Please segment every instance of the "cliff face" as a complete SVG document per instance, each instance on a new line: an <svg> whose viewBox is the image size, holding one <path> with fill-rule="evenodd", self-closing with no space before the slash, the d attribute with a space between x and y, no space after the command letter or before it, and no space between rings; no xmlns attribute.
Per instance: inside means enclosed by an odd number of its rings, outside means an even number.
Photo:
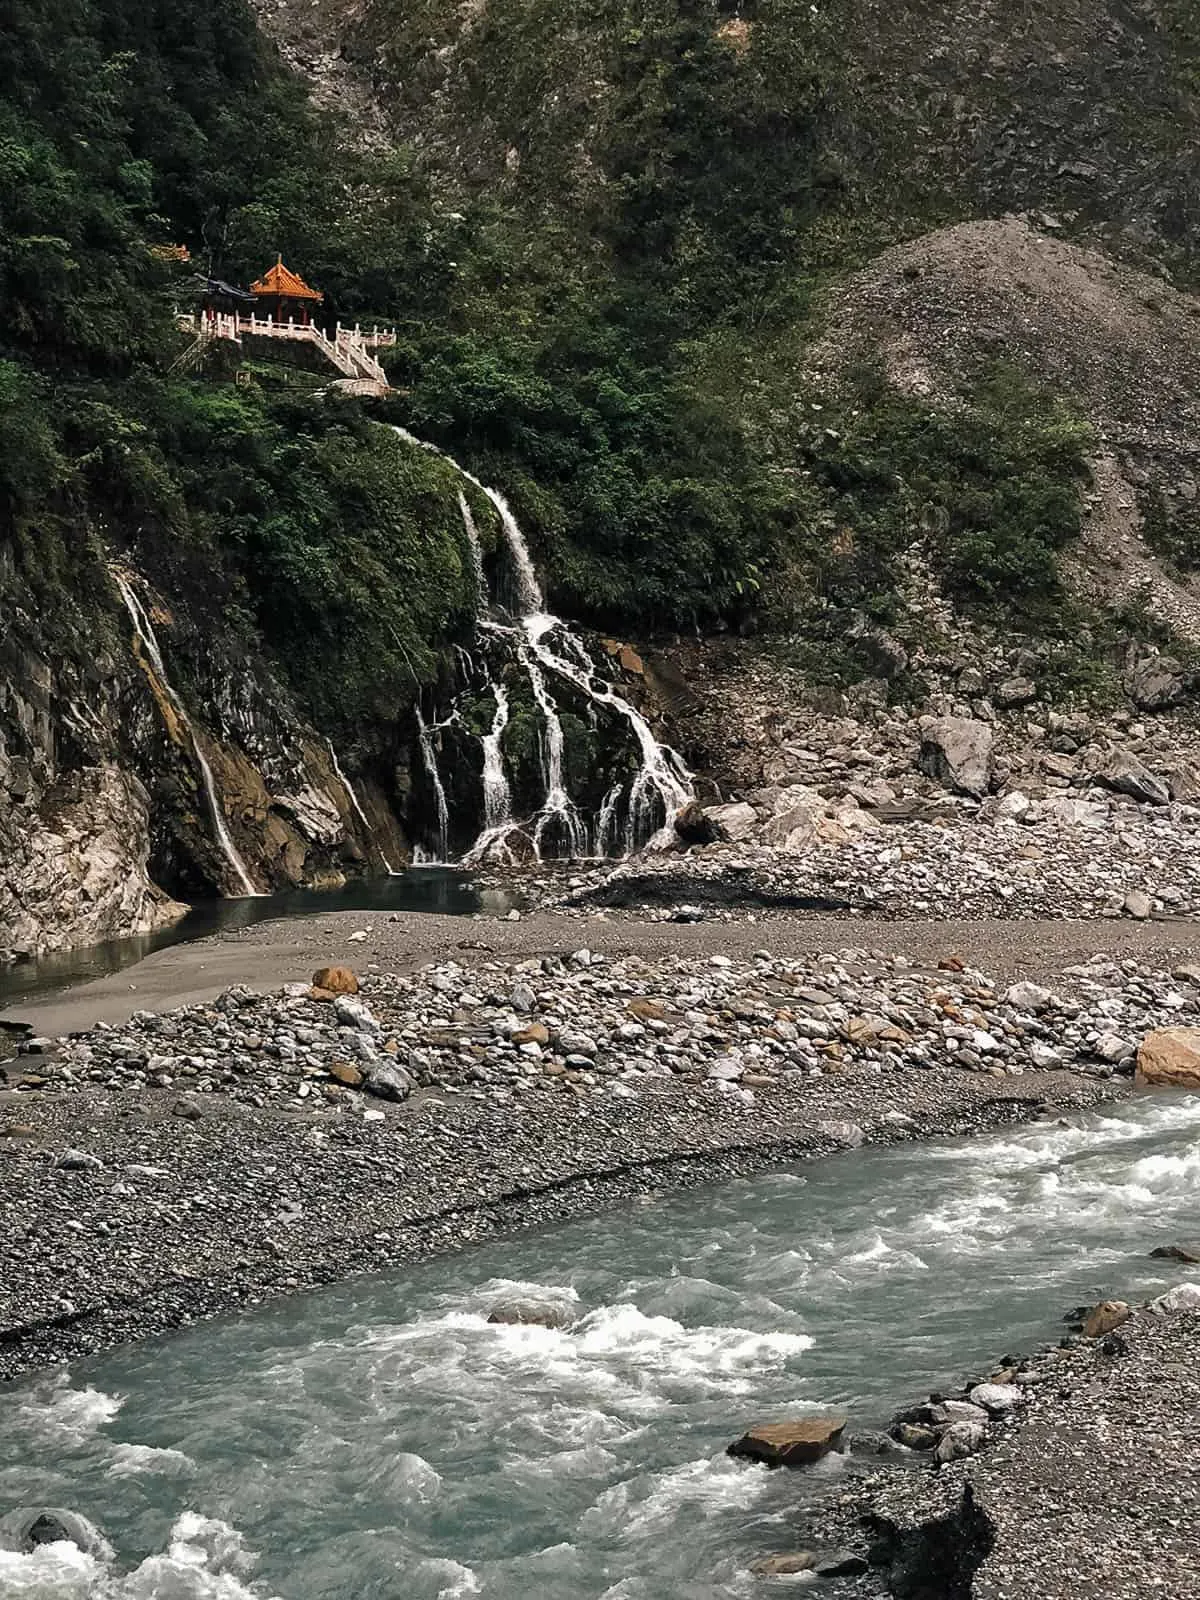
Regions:
<svg viewBox="0 0 1200 1600"><path fill-rule="evenodd" d="M227 366L182 370L173 303L194 289L164 246L242 282L280 247L325 288L335 314L399 322L390 371L398 393L376 413L443 446L512 500L553 606L622 638L722 630L788 632L829 672L870 672L845 646L882 624L911 645L925 625L910 596L913 559L940 606L1001 608L1013 628L1083 639L1082 622L1196 638L1200 428L1189 401L1196 315L1200 24L1180 0L930 0L899 7L876 0L656 0L567 7L548 1L255 0L258 19L319 109L266 56L245 0L18 5L12 70L0 76L0 126L25 163L0 173L0 945L21 952L150 928L174 913L171 898L330 882L404 863L436 804L413 716L462 702L442 731L455 845L481 824L481 741L501 711L490 684L462 698L455 652L472 643L478 585L454 472L248 351ZM614 776L585 698L566 698L566 773L590 804ZM505 732L504 767L515 792L545 778L541 714L526 694ZM491 507L473 508L490 570L499 536Z"/></svg>
<svg viewBox="0 0 1200 1600"><path fill-rule="evenodd" d="M37 603L15 545L0 542L5 637L0 644L0 950L7 959L158 929L187 909L174 898L246 892L232 861L239 857L255 891L299 885L333 884L405 856L405 839L376 781L360 778L354 797L336 767L332 747L302 716L262 660L231 655L231 640L171 607L132 573L124 580L143 606L160 660L154 662L107 567L84 556L54 612ZM213 803L229 836L223 846Z"/></svg>

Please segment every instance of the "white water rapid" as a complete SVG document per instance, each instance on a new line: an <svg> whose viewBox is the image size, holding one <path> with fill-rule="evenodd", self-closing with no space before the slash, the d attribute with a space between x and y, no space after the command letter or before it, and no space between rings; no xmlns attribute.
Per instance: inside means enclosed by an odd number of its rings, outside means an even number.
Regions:
<svg viewBox="0 0 1200 1600"><path fill-rule="evenodd" d="M509 720L509 696L501 679L491 676L486 687L497 703L491 730L481 736L484 827L465 858L468 862L513 861L512 838L519 833L540 860L545 850L574 857L589 854L589 828L568 788L565 767L565 741L561 717L551 684L568 683L594 710L626 723L637 749L640 766L629 784L610 787L596 819L591 841L595 855L609 854L620 838L627 854L652 835L656 822L665 823L692 798L690 775L677 753L657 740L643 715L597 672L584 643L563 620L547 612L527 542L515 516L503 495L477 478L445 452L403 428L393 428L400 440L441 458L485 496L496 510L509 555L514 584L517 627L491 617L478 530L466 494L460 491L459 503L476 578L479 632L508 641L515 659L522 667L542 722L541 757L543 800L536 814L523 822L513 817L511 788L505 771L502 739ZM449 814L429 731L418 713L418 736L437 803L440 859L446 859L449 847ZM624 829L619 828L622 800L625 805Z"/></svg>
<svg viewBox="0 0 1200 1600"><path fill-rule="evenodd" d="M201 746L192 721L181 699L170 683L150 617L127 579L115 570L111 574L132 620L136 636L144 652L143 667L156 678L158 687L187 733L196 765L201 777L215 837L243 897L255 897L259 894L230 833L210 765Z"/></svg>
<svg viewBox="0 0 1200 1600"><path fill-rule="evenodd" d="M355 791L348 777L342 768L332 741L326 740L335 774L341 783L353 809L362 823L369 837L374 841L374 832ZM396 876L396 871L379 845L376 843L382 863L389 876Z"/></svg>
<svg viewBox="0 0 1200 1600"><path fill-rule="evenodd" d="M839 1410L864 1443L903 1406L993 1368L1003 1350L1027 1353L1061 1338L1069 1308L1111 1297L1146 1300L1197 1276L1196 1266L1148 1255L1153 1242L1196 1238L1200 1147L1200 1096L1169 1094L978 1138L866 1149L635 1204L290 1297L0 1389L0 1595L6 1600L627 1600L849 1600L879 1591L867 1581L763 1580L749 1570L762 1557L828 1539L860 1472L880 1473L879 1456L834 1456L804 1472L774 1472L727 1457L725 1447L750 1421ZM37 1506L61 1506L83 1543L6 1548L6 1515L22 1527ZM489 1321L494 1312L524 1302L555 1311L555 1326ZM1169 1513L1187 1519L1195 1500L1183 1476ZM1179 1595L1138 1568L1136 1593Z"/></svg>

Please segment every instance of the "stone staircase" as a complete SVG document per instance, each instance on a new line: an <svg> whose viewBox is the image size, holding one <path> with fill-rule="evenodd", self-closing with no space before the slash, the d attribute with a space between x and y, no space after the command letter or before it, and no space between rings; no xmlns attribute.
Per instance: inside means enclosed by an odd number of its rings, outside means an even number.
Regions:
<svg viewBox="0 0 1200 1600"><path fill-rule="evenodd" d="M390 386L375 351L396 345L396 334L392 329L363 331L358 324L349 329L336 324L332 338L322 329L313 325L254 316L244 317L229 313L215 313L210 315L180 314L177 320L181 328L195 335L195 341L174 364L175 369L197 364L205 351L214 341L222 340L241 345L245 338L279 339L313 345L343 377L332 386L339 392L360 395L384 395L390 392Z"/></svg>

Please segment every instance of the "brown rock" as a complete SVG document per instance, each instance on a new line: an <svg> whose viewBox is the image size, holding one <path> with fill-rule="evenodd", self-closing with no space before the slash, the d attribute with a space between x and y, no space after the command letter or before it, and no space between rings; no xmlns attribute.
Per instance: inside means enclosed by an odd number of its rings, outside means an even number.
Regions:
<svg viewBox="0 0 1200 1600"><path fill-rule="evenodd" d="M542 1023L534 1022L512 1034L511 1043L518 1046L530 1043L536 1043L543 1046L550 1042L550 1034L548 1028Z"/></svg>
<svg viewBox="0 0 1200 1600"><path fill-rule="evenodd" d="M1170 1259L1192 1264L1200 1263L1200 1244L1192 1245L1173 1244L1157 1247L1150 1252L1152 1258Z"/></svg>
<svg viewBox="0 0 1200 1600"><path fill-rule="evenodd" d="M364 1080L364 1076L360 1069L351 1063L340 1061L330 1061L327 1065L326 1069L329 1075L345 1086L353 1088L360 1087Z"/></svg>
<svg viewBox="0 0 1200 1600"><path fill-rule="evenodd" d="M644 677L645 673L644 663L636 651L630 645L621 645L616 658L622 670L629 674L640 677Z"/></svg>
<svg viewBox="0 0 1200 1600"><path fill-rule="evenodd" d="M771 1467L796 1467L816 1462L838 1447L847 1424L846 1417L801 1418L781 1423L756 1425L726 1449L731 1457L760 1461Z"/></svg>
<svg viewBox="0 0 1200 1600"><path fill-rule="evenodd" d="M783 1553L755 1560L748 1569L753 1575L761 1577L788 1576L811 1570L815 1566L818 1559L816 1553L809 1551L798 1551L789 1553Z"/></svg>
<svg viewBox="0 0 1200 1600"><path fill-rule="evenodd" d="M14 1138L30 1138L36 1135L36 1129L29 1125L18 1123L9 1123L3 1127L2 1132L5 1137Z"/></svg>
<svg viewBox="0 0 1200 1600"><path fill-rule="evenodd" d="M898 1442L910 1449L918 1451L932 1450L938 1442L938 1435L933 1429L909 1422L901 1422L893 1428L892 1433Z"/></svg>
<svg viewBox="0 0 1200 1600"><path fill-rule="evenodd" d="M636 998L628 1002L627 1011L639 1021L668 1021L668 1013L665 1007L659 1002L643 998Z"/></svg>
<svg viewBox="0 0 1200 1600"><path fill-rule="evenodd" d="M326 1003L331 1002L337 997L332 991L314 986L307 991L307 997L313 1001Z"/></svg>
<svg viewBox="0 0 1200 1600"><path fill-rule="evenodd" d="M313 987L335 995L343 995L356 994L359 990L359 981L352 969L344 966L327 966L315 971L312 976Z"/></svg>
<svg viewBox="0 0 1200 1600"><path fill-rule="evenodd" d="M1131 1313L1129 1305L1121 1301L1109 1301L1100 1303L1091 1309L1084 1318L1082 1329L1083 1335L1088 1338L1099 1338L1112 1331L1126 1321Z"/></svg>
<svg viewBox="0 0 1200 1600"><path fill-rule="evenodd" d="M1200 1028L1170 1027L1151 1032L1143 1038L1138 1050L1135 1082L1145 1086L1169 1086L1200 1089Z"/></svg>

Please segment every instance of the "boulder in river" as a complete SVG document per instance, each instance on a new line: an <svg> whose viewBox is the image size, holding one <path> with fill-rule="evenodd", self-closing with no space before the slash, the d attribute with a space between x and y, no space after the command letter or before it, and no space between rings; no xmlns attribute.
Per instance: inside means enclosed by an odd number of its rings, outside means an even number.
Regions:
<svg viewBox="0 0 1200 1600"><path fill-rule="evenodd" d="M1087 1338L1099 1338L1113 1331L1127 1320L1131 1314L1131 1307L1124 1301L1105 1301L1094 1306L1085 1316L1082 1326L1082 1333Z"/></svg>
<svg viewBox="0 0 1200 1600"><path fill-rule="evenodd" d="M1200 1264L1200 1243L1192 1245L1176 1244L1156 1247L1149 1253L1153 1258L1178 1260L1189 1264L1194 1263Z"/></svg>
<svg viewBox="0 0 1200 1600"><path fill-rule="evenodd" d="M1179 1026L1159 1029L1144 1035L1137 1053L1136 1083L1146 1086L1162 1086L1200 1089L1200 1028Z"/></svg>
<svg viewBox="0 0 1200 1600"><path fill-rule="evenodd" d="M787 1577L811 1570L815 1567L819 1558L816 1552L805 1550L786 1553L782 1553L758 1559L751 1563L749 1570L755 1577Z"/></svg>
<svg viewBox="0 0 1200 1600"><path fill-rule="evenodd" d="M489 1314L487 1320L489 1324L528 1326L539 1326L552 1329L567 1329L577 1320L575 1309L565 1303L528 1300L517 1300L497 1306Z"/></svg>
<svg viewBox="0 0 1200 1600"><path fill-rule="evenodd" d="M946 788L980 799L989 791L994 769L994 739L992 731L986 723L968 718L944 717L931 719L922 723L922 743L918 758L918 768Z"/></svg>
<svg viewBox="0 0 1200 1600"><path fill-rule="evenodd" d="M759 1461L771 1467L797 1467L814 1463L839 1447L848 1421L844 1416L806 1418L778 1423L756 1425L727 1448L727 1454L733 1457Z"/></svg>
<svg viewBox="0 0 1200 1600"><path fill-rule="evenodd" d="M42 1545L69 1542L88 1554L104 1560L112 1558L111 1548L97 1528L84 1516L68 1509L37 1507L17 1509L0 1518L0 1550L28 1553Z"/></svg>

